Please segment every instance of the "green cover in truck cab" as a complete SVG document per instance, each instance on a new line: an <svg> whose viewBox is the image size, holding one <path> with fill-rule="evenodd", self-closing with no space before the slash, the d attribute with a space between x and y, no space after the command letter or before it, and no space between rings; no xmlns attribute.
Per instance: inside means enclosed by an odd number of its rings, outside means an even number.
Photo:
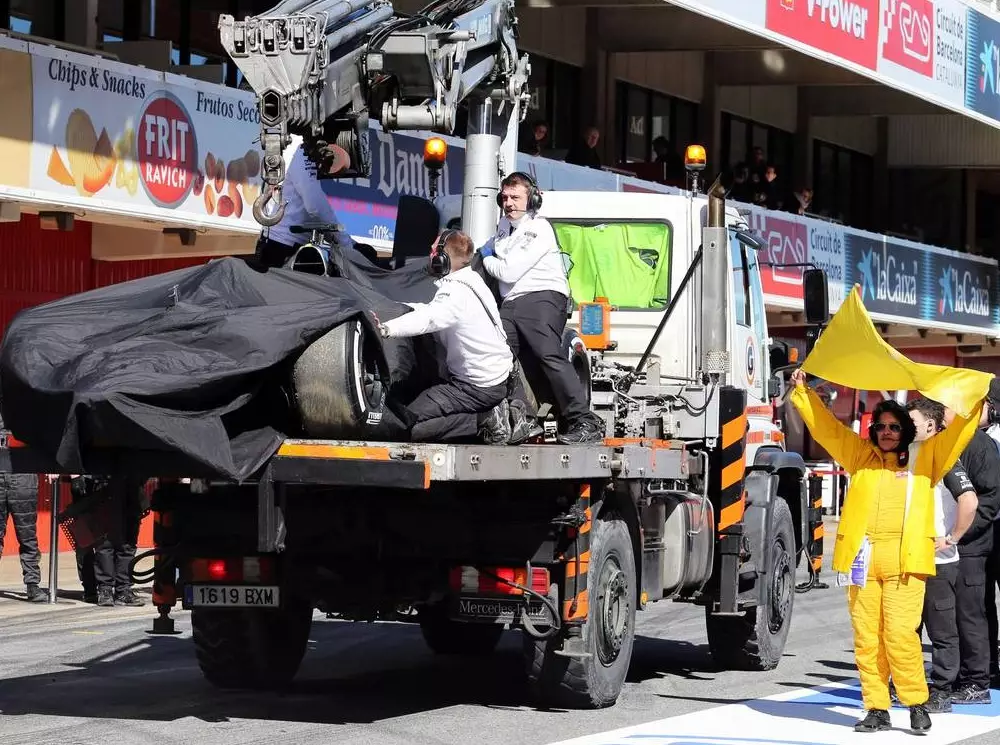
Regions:
<svg viewBox="0 0 1000 745"><path fill-rule="evenodd" d="M670 258L670 225L657 222L607 222L596 224L579 224L552 220L552 224L561 250L570 258L569 283L573 299L576 303L593 301L597 297L606 297L611 305L626 309L663 309L669 300Z"/></svg>

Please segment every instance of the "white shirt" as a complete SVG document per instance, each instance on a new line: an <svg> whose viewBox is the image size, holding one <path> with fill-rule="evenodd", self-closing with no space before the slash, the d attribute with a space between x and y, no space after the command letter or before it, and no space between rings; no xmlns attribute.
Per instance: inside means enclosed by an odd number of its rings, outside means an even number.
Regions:
<svg viewBox="0 0 1000 745"><path fill-rule="evenodd" d="M485 257L483 265L488 273L499 280L500 293L505 302L532 292L545 291L555 291L567 297L570 293L564 262L553 229L547 220L539 216L524 215L520 219L512 221L505 216L500 219L497 234L485 245L493 247L494 255Z"/></svg>
<svg viewBox="0 0 1000 745"><path fill-rule="evenodd" d="M447 367L452 378L462 380L480 388L495 386L507 381L513 369L513 359L494 298L483 279L468 266L446 276L437 282L438 289L430 304L409 304L414 310L384 324L389 337L410 337L437 331L446 350Z"/></svg>
<svg viewBox="0 0 1000 745"><path fill-rule="evenodd" d="M288 246L300 245L311 239L311 233L292 233L290 227L313 223L338 224L338 218L316 174L317 167L301 150L302 137L292 136L292 142L285 151L286 177L282 184L281 200L286 203L284 216L278 224L268 228L267 237ZM354 242L344 233L340 233L338 237L344 241L344 245L351 246ZM278 206L270 201L264 210L271 214Z"/></svg>
<svg viewBox="0 0 1000 745"><path fill-rule="evenodd" d="M957 515L957 500L943 482L939 482L934 489L935 510L934 514L935 522L935 536L945 536L951 534L954 529ZM949 546L942 550L937 550L935 554L935 564L947 564L959 562L958 546Z"/></svg>

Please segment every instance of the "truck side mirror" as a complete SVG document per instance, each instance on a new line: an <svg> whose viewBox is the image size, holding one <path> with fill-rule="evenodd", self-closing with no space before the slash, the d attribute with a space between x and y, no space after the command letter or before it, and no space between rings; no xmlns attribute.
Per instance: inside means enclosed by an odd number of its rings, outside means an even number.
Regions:
<svg viewBox="0 0 1000 745"><path fill-rule="evenodd" d="M829 307L828 284L826 272L821 269L807 269L803 275L803 296L806 322L810 325L819 325L826 324L829 319Z"/></svg>

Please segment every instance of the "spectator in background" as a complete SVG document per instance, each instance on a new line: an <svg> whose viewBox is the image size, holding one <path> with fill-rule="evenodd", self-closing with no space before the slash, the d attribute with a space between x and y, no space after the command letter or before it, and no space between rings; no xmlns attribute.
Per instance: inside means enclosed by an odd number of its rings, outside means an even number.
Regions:
<svg viewBox="0 0 1000 745"><path fill-rule="evenodd" d="M764 177L762 181L758 186L756 203L760 206L772 210L781 210L785 200L782 192L782 188L775 166L768 164L764 172Z"/></svg>
<svg viewBox="0 0 1000 745"><path fill-rule="evenodd" d="M755 188L764 181L766 168L766 160L763 148L759 146L755 146L751 152L751 157L749 165L749 181Z"/></svg>
<svg viewBox="0 0 1000 745"><path fill-rule="evenodd" d="M809 187L803 186L794 193L789 201L788 211L794 214L803 215L812 212L813 190Z"/></svg>
<svg viewBox="0 0 1000 745"><path fill-rule="evenodd" d="M978 507L978 499L972 483L960 460L934 489L935 527L935 575L927 578L923 618L932 647L932 667L930 677L930 692L927 707L931 713L951 712L953 686L959 675L961 645L957 611L958 585L960 581L958 543L973 523ZM915 442L923 442L944 429L944 406L925 397L908 402L907 407L916 429Z"/></svg>
<svg viewBox="0 0 1000 745"><path fill-rule="evenodd" d="M670 143L666 137L658 136L653 140L652 145L654 156L654 163L665 163L664 178L666 182L680 186L685 186L685 176L684 159Z"/></svg>
<svg viewBox="0 0 1000 745"><path fill-rule="evenodd" d="M0 473L0 555L2 555L5 534L7 529L8 517L12 518L15 533L19 546L19 554L23 577L26 588L26 599L30 602L46 602L49 598L49 593L40 587L40 552L37 535L38 477L34 474L16 474ZM0 445L5 445L9 436L0 414Z"/></svg>
<svg viewBox="0 0 1000 745"><path fill-rule="evenodd" d="M746 163L741 161L737 163L733 170L733 182L727 196L733 200L749 204L753 202L753 190L749 178L749 169Z"/></svg>
<svg viewBox="0 0 1000 745"><path fill-rule="evenodd" d="M973 485L978 499L978 504L973 523L960 539L951 541L957 544L959 556L959 577L956 586L956 602L960 641L960 670L952 695L952 702L960 704L989 704L991 700L989 686L990 642L985 599L987 575L987 563L993 548L994 521L1000 509L1000 454L993 440L982 429L978 429L959 458ZM950 426L956 417L953 411L945 409L945 422Z"/></svg>
<svg viewBox="0 0 1000 745"><path fill-rule="evenodd" d="M528 136L520 138L521 147L520 148L523 153L535 156L541 156L547 145L547 141L549 133L549 125L545 120L539 119L534 123Z"/></svg>
<svg viewBox="0 0 1000 745"><path fill-rule="evenodd" d="M108 607L116 605L124 605L136 607L144 605L144 601L134 592L130 572L130 565L136 553L140 523L146 501L145 482L126 477L105 479L97 488L117 490L115 503L120 509L118 524L111 527L107 536L95 545L95 574L97 585L97 606Z"/></svg>
<svg viewBox="0 0 1000 745"><path fill-rule="evenodd" d="M584 129L582 137L570 149L564 161L570 164L577 165L598 169L602 169L602 165L597 148L600 138L600 132L596 126L590 126Z"/></svg>

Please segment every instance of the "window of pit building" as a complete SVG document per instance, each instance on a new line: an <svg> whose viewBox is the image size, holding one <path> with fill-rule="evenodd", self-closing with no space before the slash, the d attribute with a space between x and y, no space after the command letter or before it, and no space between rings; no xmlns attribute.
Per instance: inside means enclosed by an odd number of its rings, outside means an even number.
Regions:
<svg viewBox="0 0 1000 745"><path fill-rule="evenodd" d="M575 137L580 136L579 106L581 78L580 68L529 52L531 70L527 88L530 97L526 117L519 134L520 139L531 136L535 121L543 120L548 123L548 139L542 156L560 160L564 158ZM456 126L455 135L465 137L465 128Z"/></svg>
<svg viewBox="0 0 1000 745"><path fill-rule="evenodd" d="M666 307L670 297L672 226L669 222L660 220L623 220L611 221L550 219L567 267L573 303L591 302L600 297L606 297L611 305L621 310L658 311Z"/></svg>
<svg viewBox="0 0 1000 745"><path fill-rule="evenodd" d="M814 140L813 152L814 196L811 212L819 216L859 228L865 228L871 226L873 192L874 160L871 156L820 140Z"/></svg>
<svg viewBox="0 0 1000 745"><path fill-rule="evenodd" d="M749 165L754 148L760 147L764 155L765 163L775 165L778 176L785 185L792 189L794 134L784 130L747 119L724 111L721 117L721 129L723 150L721 154L722 160L719 170L730 168L741 162Z"/></svg>
<svg viewBox="0 0 1000 745"><path fill-rule="evenodd" d="M11 14L8 19L7 28L12 31L23 34L31 34L32 22L29 18Z"/></svg>
<svg viewBox="0 0 1000 745"><path fill-rule="evenodd" d="M616 94L618 126L616 130L617 139L615 151L621 163L647 163L655 160L652 144L657 137L665 137L679 155L683 152L685 147L697 141L697 127L698 105L692 102L646 89L632 84L618 81Z"/></svg>

